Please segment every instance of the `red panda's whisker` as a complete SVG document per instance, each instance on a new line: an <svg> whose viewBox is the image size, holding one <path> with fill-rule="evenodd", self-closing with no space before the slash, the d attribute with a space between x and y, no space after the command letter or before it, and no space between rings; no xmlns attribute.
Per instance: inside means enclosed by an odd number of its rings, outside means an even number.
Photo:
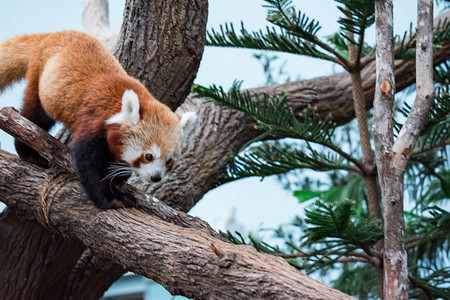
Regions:
<svg viewBox="0 0 450 300"><path fill-rule="evenodd" d="M109 172L108 173L102 180L102 181L110 179L108 180L112 181L116 176L131 175L133 172L133 168L126 164L118 162L113 162L108 168Z"/></svg>

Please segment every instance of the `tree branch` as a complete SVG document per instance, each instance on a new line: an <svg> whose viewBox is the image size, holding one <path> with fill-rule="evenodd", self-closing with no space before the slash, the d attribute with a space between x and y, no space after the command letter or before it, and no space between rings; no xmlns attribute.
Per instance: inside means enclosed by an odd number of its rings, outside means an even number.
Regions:
<svg viewBox="0 0 450 300"><path fill-rule="evenodd" d="M26 144L35 149L40 149L40 154L51 163L66 171L71 171L73 168L70 151L66 146L58 141L41 128L20 115L18 113L13 107L7 107L0 110L0 128L14 137L18 140Z"/></svg>
<svg viewBox="0 0 450 300"><path fill-rule="evenodd" d="M66 237L78 239L98 255L112 260L126 269L145 276L162 284L172 293L198 298L212 298L231 299L239 295L245 298L270 296L318 299L349 299L351 298L309 278L288 265L284 260L259 253L251 247L234 245L226 241L204 222L168 207L161 202L134 191L140 205L140 209L98 210L82 191L81 187L77 181L53 170L44 171L36 166L23 162L15 156L0 150L0 190L3 202L9 207L33 220L37 220ZM4 122L0 126L5 128L4 123L22 124L26 129L31 123L25 119L17 120L23 118L12 111L9 118L0 117ZM49 135L41 129L28 133L34 136L32 140L46 140L39 137ZM34 144L36 151L42 151L42 147L47 147L47 143ZM222 257L210 249L211 245L225 253ZM247 275L260 279L255 281L242 281ZM322 293L318 295L315 289L320 289Z"/></svg>
<svg viewBox="0 0 450 300"><path fill-rule="evenodd" d="M285 296L299 298L307 297L311 299L345 299L350 298L310 279L300 274L283 260L270 258L257 252L250 247L232 245L214 237L202 228L187 228L173 225L163 221L154 215L149 215L138 209L116 210L101 211L95 208L80 190L79 184L73 181L67 182L52 191L51 198L45 201L52 201L49 213L50 226L67 237L76 237L98 254L118 262L127 269L152 279L162 284L173 293L198 298L212 298L231 299L238 295L247 298L271 295L276 298ZM0 156L1 175L0 184L4 202L10 207L30 217L39 218L39 202L35 200L40 198L42 191L34 188L36 186L47 186L49 179L54 180L50 175L35 167L22 162L15 157L1 151ZM219 246L227 255L229 262L222 262L210 248L211 242ZM236 278L245 278L247 273L260 280L242 281L236 283ZM322 294L314 296L314 289L320 289ZM30 201L23 201L25 194ZM24 186L32 187L24 190Z"/></svg>
<svg viewBox="0 0 450 300"><path fill-rule="evenodd" d="M84 31L97 37L108 49L108 50L112 51L117 42L117 39L119 34L119 30L111 28L109 22L109 15L108 0L83 0L82 24Z"/></svg>
<svg viewBox="0 0 450 300"><path fill-rule="evenodd" d="M417 37L416 60L416 75L417 93L416 98L410 113L395 142L392 150L394 154L393 162L399 170L405 170L410 155L425 123L433 100L435 91L433 79L433 21L432 17L433 11L433 2L428 0L418 0L418 14Z"/></svg>
<svg viewBox="0 0 450 300"><path fill-rule="evenodd" d="M167 0L159 2L154 2L143 0L127 0L125 7L123 24L121 30L118 43L114 54L129 75L139 79L156 98L174 110L181 104L188 95L198 69L206 41L206 24L208 13L208 0Z"/></svg>

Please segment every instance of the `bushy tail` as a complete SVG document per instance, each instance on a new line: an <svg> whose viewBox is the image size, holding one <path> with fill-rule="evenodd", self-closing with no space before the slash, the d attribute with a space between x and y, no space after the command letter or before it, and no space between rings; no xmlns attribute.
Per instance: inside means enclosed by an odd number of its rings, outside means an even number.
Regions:
<svg viewBox="0 0 450 300"><path fill-rule="evenodd" d="M32 35L24 35L15 37L0 43L0 93L7 87L11 85L15 82L25 77L27 71L30 54L32 50L47 34L34 34Z"/></svg>

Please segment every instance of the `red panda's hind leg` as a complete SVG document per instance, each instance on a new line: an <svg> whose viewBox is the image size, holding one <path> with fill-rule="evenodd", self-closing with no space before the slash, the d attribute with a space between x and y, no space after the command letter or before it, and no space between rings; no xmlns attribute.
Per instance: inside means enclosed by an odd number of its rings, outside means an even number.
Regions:
<svg viewBox="0 0 450 300"><path fill-rule="evenodd" d="M34 123L43 129L49 131L51 127L55 124L55 121L47 115L41 104L37 91L29 86L28 85L25 91L24 103L22 108L20 114ZM49 162L44 158L36 151L23 143L15 139L15 147L19 157L23 160L45 168L49 168Z"/></svg>

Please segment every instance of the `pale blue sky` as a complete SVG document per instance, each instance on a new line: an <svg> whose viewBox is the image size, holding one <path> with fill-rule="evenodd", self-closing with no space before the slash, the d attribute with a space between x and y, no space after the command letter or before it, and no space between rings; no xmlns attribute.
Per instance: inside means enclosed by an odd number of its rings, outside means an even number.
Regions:
<svg viewBox="0 0 450 300"><path fill-rule="evenodd" d="M193 216L198 216L211 223L219 223L224 213L232 207L237 207L237 220L253 231L261 225L265 227L276 227L280 224L289 222L296 215L302 213L302 209L291 194L283 190L275 180L268 178L263 181L255 178L225 185L209 192L191 212ZM82 29L81 20L81 0L16 0L0 0L0 41L18 34L56 31L66 29ZM256 51L235 49L207 48L204 53L203 58L196 82L203 85L218 84L228 88L235 79L244 80L243 87L248 88L259 86L265 82L261 66L251 55ZM255 0L210 0L210 8L208 26L218 29L219 25L225 22L233 22L238 29L242 20L248 29L263 29L267 24L265 20L266 9L262 7L263 1ZM338 11L333 0L298 0L293 2L297 7L322 24L319 36L323 37L333 33L337 27ZM285 69L292 78L309 78L326 75L338 70L326 62L277 53L280 63L287 59ZM416 1L408 0L395 0L394 8L396 33L409 29L409 21L414 22L416 14ZM0 107L13 106L19 108L24 86L21 84L0 95ZM119 28L121 23L124 0L110 0L110 17L112 27ZM12 138L0 131L1 148L7 151L14 152ZM374 29L368 31L368 42L374 41Z"/></svg>

